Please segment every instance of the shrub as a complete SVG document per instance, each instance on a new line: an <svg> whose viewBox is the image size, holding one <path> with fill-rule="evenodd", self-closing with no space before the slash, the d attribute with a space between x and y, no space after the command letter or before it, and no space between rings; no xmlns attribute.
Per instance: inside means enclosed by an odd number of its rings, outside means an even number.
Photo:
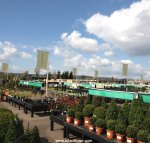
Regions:
<svg viewBox="0 0 150 143"><path fill-rule="evenodd" d="M147 138L148 142L149 143L150 143L150 133Z"/></svg>
<svg viewBox="0 0 150 143"><path fill-rule="evenodd" d="M145 117L144 113L143 108L142 108L139 106L136 111L135 114L135 120L143 121Z"/></svg>
<svg viewBox="0 0 150 143"><path fill-rule="evenodd" d="M82 112L84 107L84 102L81 96L79 100L79 101L76 107L76 111L78 111Z"/></svg>
<svg viewBox="0 0 150 143"><path fill-rule="evenodd" d="M93 116L93 112L95 108L94 105L90 104L86 105L85 106L83 109L83 115L86 117L92 117Z"/></svg>
<svg viewBox="0 0 150 143"><path fill-rule="evenodd" d="M121 135L125 134L126 128L127 127L123 124L116 124L115 128L115 132Z"/></svg>
<svg viewBox="0 0 150 143"><path fill-rule="evenodd" d="M5 112L13 113L12 112L12 111L6 108L0 108L0 113Z"/></svg>
<svg viewBox="0 0 150 143"><path fill-rule="evenodd" d="M96 127L102 128L106 128L106 125L105 120L101 119L97 119L96 124L95 122Z"/></svg>
<svg viewBox="0 0 150 143"><path fill-rule="evenodd" d="M142 124L143 129L146 130L150 133L150 118L145 118Z"/></svg>
<svg viewBox="0 0 150 143"><path fill-rule="evenodd" d="M39 134L39 130L38 130L37 126L34 126L33 130L32 128L30 132L31 136L31 141L30 139L31 143L41 143Z"/></svg>
<svg viewBox="0 0 150 143"><path fill-rule="evenodd" d="M91 116L93 117L90 117L89 122L90 125L95 125L97 118L95 116Z"/></svg>
<svg viewBox="0 0 150 143"><path fill-rule="evenodd" d="M130 105L128 103L124 103L122 107L121 106L118 114L117 120L122 123L127 125L128 123L128 118L130 109Z"/></svg>
<svg viewBox="0 0 150 143"><path fill-rule="evenodd" d="M107 110L106 115L105 121L106 119L106 121L109 120L117 120L118 112L118 108L115 102L113 101L112 100Z"/></svg>
<svg viewBox="0 0 150 143"><path fill-rule="evenodd" d="M83 105L79 104L78 103L75 110L78 111L82 112L84 107Z"/></svg>
<svg viewBox="0 0 150 143"><path fill-rule="evenodd" d="M106 124L108 130L113 131L115 131L115 120L108 120Z"/></svg>
<svg viewBox="0 0 150 143"><path fill-rule="evenodd" d="M22 121L16 118L13 120L12 121L9 127L9 128L5 137L4 143L14 143L20 136L24 134L24 129L23 128Z"/></svg>
<svg viewBox="0 0 150 143"><path fill-rule="evenodd" d="M144 142L148 142L147 136L148 138L148 132L145 130L139 130L139 132L137 134L137 139L140 141Z"/></svg>
<svg viewBox="0 0 150 143"><path fill-rule="evenodd" d="M120 107L121 109L119 111L117 119L117 123L119 120L119 122L124 123L126 124L127 120L126 119L125 114L122 107Z"/></svg>
<svg viewBox="0 0 150 143"><path fill-rule="evenodd" d="M88 95L86 96L85 105L91 104L91 102L90 95Z"/></svg>
<svg viewBox="0 0 150 143"><path fill-rule="evenodd" d="M73 117L75 116L75 110L73 109L68 109L67 111L67 115Z"/></svg>
<svg viewBox="0 0 150 143"><path fill-rule="evenodd" d="M126 131L127 137L132 138L136 138L136 137L138 130L135 126L131 125L128 125L127 129L126 127Z"/></svg>
<svg viewBox="0 0 150 143"><path fill-rule="evenodd" d="M102 98L101 105L102 108L103 106L106 110L108 106L105 101L105 98Z"/></svg>
<svg viewBox="0 0 150 143"><path fill-rule="evenodd" d="M138 120L133 121L132 125L134 125L138 130L142 130L143 128L143 124L141 120L137 119Z"/></svg>
<svg viewBox="0 0 150 143"><path fill-rule="evenodd" d="M139 100L135 100L133 101L132 102L130 109L128 120L128 123L131 125L136 119L135 112L136 114L137 108L141 106L141 101Z"/></svg>
<svg viewBox="0 0 150 143"><path fill-rule="evenodd" d="M146 118L150 118L150 105L146 113Z"/></svg>
<svg viewBox="0 0 150 143"><path fill-rule="evenodd" d="M123 106L123 111L126 116L126 119L128 119L128 117L130 110L130 104L126 103L124 103Z"/></svg>
<svg viewBox="0 0 150 143"><path fill-rule="evenodd" d="M142 102L142 108L145 114L149 112L149 119L150 117L150 108L148 107L150 107L149 103L146 103Z"/></svg>
<svg viewBox="0 0 150 143"><path fill-rule="evenodd" d="M3 108L3 109L0 108L1 109L0 114L0 142L3 142L7 133L7 132L9 128L9 126L11 122L14 118L14 114L9 110Z"/></svg>
<svg viewBox="0 0 150 143"><path fill-rule="evenodd" d="M76 111L75 114L75 118L82 121L83 119L83 113L79 111Z"/></svg>
<svg viewBox="0 0 150 143"><path fill-rule="evenodd" d="M64 109L64 105L60 103L58 105L57 103L56 109L59 110L60 110Z"/></svg>
<svg viewBox="0 0 150 143"><path fill-rule="evenodd" d="M100 98L96 96L94 96L92 102L92 104L96 107L100 106L100 99L99 101Z"/></svg>
<svg viewBox="0 0 150 143"><path fill-rule="evenodd" d="M93 114L98 118L96 119L105 119L106 113L106 109L103 107L99 107L95 108L95 109Z"/></svg>
<svg viewBox="0 0 150 143"><path fill-rule="evenodd" d="M84 101L82 97L80 97L78 103L79 104L84 105Z"/></svg>

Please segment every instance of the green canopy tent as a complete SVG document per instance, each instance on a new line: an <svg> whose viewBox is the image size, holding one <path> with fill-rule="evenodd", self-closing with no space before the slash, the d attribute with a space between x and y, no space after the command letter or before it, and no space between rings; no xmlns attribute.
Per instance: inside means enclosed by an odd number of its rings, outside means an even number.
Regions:
<svg viewBox="0 0 150 143"><path fill-rule="evenodd" d="M43 82L35 81L28 81L20 80L20 84L23 85L31 86L38 87L43 87L44 83Z"/></svg>
<svg viewBox="0 0 150 143"><path fill-rule="evenodd" d="M131 92L117 91L111 90L97 89L89 89L89 92L88 90L89 95L98 96L106 97L115 98L123 99L128 100L133 100L138 97L137 93Z"/></svg>
<svg viewBox="0 0 150 143"><path fill-rule="evenodd" d="M150 103L150 93L139 93L139 97L142 101L146 103Z"/></svg>

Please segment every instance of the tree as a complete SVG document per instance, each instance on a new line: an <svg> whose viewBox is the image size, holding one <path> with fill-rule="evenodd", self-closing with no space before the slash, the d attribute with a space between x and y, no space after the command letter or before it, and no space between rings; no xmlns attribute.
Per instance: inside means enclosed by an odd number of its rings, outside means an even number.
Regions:
<svg viewBox="0 0 150 143"><path fill-rule="evenodd" d="M48 74L48 79L50 80L52 77L52 75L50 71Z"/></svg>
<svg viewBox="0 0 150 143"><path fill-rule="evenodd" d="M69 79L73 79L73 74L74 73L70 72L69 77Z"/></svg>
<svg viewBox="0 0 150 143"><path fill-rule="evenodd" d="M26 72L22 73L22 76L21 76L23 80L28 80L28 77L26 77L30 74L29 73L28 71L24 71Z"/></svg>
<svg viewBox="0 0 150 143"><path fill-rule="evenodd" d="M40 72L40 69L36 68L35 67L34 71L36 75L36 77L38 77Z"/></svg>
<svg viewBox="0 0 150 143"><path fill-rule="evenodd" d="M69 72L68 71L64 71L61 76L62 79L68 79L69 75Z"/></svg>
<svg viewBox="0 0 150 143"><path fill-rule="evenodd" d="M62 78L61 77L61 73L58 69L57 78L58 79Z"/></svg>

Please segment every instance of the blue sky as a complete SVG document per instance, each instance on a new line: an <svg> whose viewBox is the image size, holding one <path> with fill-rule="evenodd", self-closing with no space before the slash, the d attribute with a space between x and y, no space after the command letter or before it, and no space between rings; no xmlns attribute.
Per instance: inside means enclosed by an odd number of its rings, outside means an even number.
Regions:
<svg viewBox="0 0 150 143"><path fill-rule="evenodd" d="M81 0L12 0L0 0L0 63L7 62L9 63L9 72L23 72L28 70L32 74L36 66L36 50L39 49L46 50L50 52L49 56L50 62L49 68L52 73L57 72L58 70L62 71L67 70L71 71L73 67L78 67L78 75L94 75L95 70L99 70L99 76L105 76L123 78L122 73L122 63L129 63L129 78L139 79L142 73L145 79L150 79L150 70L149 66L150 62L149 58L150 56L150 32L149 28L150 22L150 0ZM43 74L45 71L41 71Z"/></svg>

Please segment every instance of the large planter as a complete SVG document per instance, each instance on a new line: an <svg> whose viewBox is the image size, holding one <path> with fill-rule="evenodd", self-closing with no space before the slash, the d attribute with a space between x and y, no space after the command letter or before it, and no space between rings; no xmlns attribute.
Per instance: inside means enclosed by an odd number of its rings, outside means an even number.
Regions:
<svg viewBox="0 0 150 143"><path fill-rule="evenodd" d="M73 117L69 116L66 117L66 122L69 123L73 123L74 119Z"/></svg>
<svg viewBox="0 0 150 143"><path fill-rule="evenodd" d="M89 125L89 117L84 117L84 126L88 127Z"/></svg>
<svg viewBox="0 0 150 143"><path fill-rule="evenodd" d="M99 136L102 134L104 129L102 128L96 127L96 134Z"/></svg>
<svg viewBox="0 0 150 143"><path fill-rule="evenodd" d="M113 139L115 135L115 131L113 131L107 130L107 138L109 139Z"/></svg>
<svg viewBox="0 0 150 143"><path fill-rule="evenodd" d="M89 131L92 132L95 130L95 126L93 125L89 125L88 128Z"/></svg>
<svg viewBox="0 0 150 143"><path fill-rule="evenodd" d="M121 135L116 133L116 138L117 142L121 143L122 141L123 143L124 139L125 135Z"/></svg>
<svg viewBox="0 0 150 143"><path fill-rule="evenodd" d="M126 137L126 142L129 143L135 143L135 139L133 138Z"/></svg>
<svg viewBox="0 0 150 143"><path fill-rule="evenodd" d="M81 120L79 120L75 118L74 121L74 125L79 126L81 124Z"/></svg>

